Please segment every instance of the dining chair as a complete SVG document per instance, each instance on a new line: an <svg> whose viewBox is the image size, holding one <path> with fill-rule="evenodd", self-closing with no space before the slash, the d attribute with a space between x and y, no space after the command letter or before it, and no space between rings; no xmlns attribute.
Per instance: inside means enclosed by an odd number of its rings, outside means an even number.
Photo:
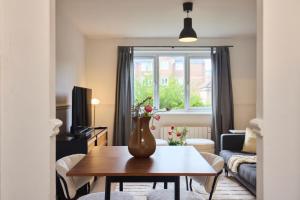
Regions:
<svg viewBox="0 0 300 200"><path fill-rule="evenodd" d="M192 182L193 180L197 182L203 186L206 192L210 194L209 196L209 200L211 200L216 187L219 176L222 172L224 165L224 159L220 156L214 154L203 152L201 154L206 160L214 169L217 173L217 176L191 176L190 179L190 189L192 192Z"/></svg>
<svg viewBox="0 0 300 200"><path fill-rule="evenodd" d="M76 199L78 191L83 189L83 195L89 193L90 191L90 185L93 181L94 177L89 176L81 177L75 177L77 176L71 177L66 175L68 171L74 167L85 155L86 154L72 154L74 155L67 156L60 159L56 161L56 169L58 181L60 184L63 191L64 198L68 200Z"/></svg>
<svg viewBox="0 0 300 200"><path fill-rule="evenodd" d="M111 198L109 199L114 200L133 200L134 198L133 196L125 192L111 192ZM99 193L94 193L88 194L79 198L78 200L104 200L105 198L105 193L103 192L97 192Z"/></svg>

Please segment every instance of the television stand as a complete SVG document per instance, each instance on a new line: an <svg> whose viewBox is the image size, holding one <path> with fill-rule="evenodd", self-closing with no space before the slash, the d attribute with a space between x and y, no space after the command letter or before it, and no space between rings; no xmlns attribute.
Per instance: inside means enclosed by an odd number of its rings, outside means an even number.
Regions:
<svg viewBox="0 0 300 200"><path fill-rule="evenodd" d="M86 154L94 148L92 147L99 146L107 146L108 144L108 131L107 127L94 127L96 128L91 128L83 133L61 133L56 136L56 160L57 160L63 157L74 154Z"/></svg>

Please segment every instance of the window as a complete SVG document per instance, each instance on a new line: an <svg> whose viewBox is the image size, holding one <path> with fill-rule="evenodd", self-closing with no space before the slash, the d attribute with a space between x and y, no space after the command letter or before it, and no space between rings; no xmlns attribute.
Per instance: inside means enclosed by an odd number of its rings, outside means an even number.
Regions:
<svg viewBox="0 0 300 200"><path fill-rule="evenodd" d="M212 98L211 87L211 64L210 51L178 51L141 51L135 50L134 65L134 96L136 101L141 101L148 96L152 96L153 100L152 105L157 109L163 109L182 110L189 111L193 110L201 112L211 112L211 102Z"/></svg>
<svg viewBox="0 0 300 200"><path fill-rule="evenodd" d="M168 78L163 78L161 83L159 86L159 108L176 109L184 109L184 83L179 81L184 79L184 57L182 56L159 56L158 58L159 62L159 77L166 77ZM165 65L163 69L160 67L161 65Z"/></svg>
<svg viewBox="0 0 300 200"><path fill-rule="evenodd" d="M154 89L153 91L154 86L153 82L154 76L153 69L154 71L154 59L152 58L134 58L134 97L136 101L140 102L144 99L149 96L153 97L154 93Z"/></svg>

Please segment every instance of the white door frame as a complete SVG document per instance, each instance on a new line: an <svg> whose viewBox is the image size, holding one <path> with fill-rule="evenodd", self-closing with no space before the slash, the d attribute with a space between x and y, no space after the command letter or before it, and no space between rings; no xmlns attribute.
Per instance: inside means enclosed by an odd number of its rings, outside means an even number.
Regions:
<svg viewBox="0 0 300 200"><path fill-rule="evenodd" d="M51 133L49 139L52 141L50 147L49 145L51 155L50 158L51 158L49 162L50 166L50 174L51 172L50 179L51 183L50 194L49 199L53 199L55 196L55 171L54 166L55 156L54 158L55 152L55 140L53 136L57 133L57 129L61 123L55 120L55 75L55 0L47 0L49 3L49 7L50 13L49 17L50 25L49 29L50 31L50 52L49 74L50 82L52 87L49 88L50 96L50 104L49 129ZM3 92L3 67L4 47L3 42L4 44L4 33L3 10L6 9L2 6L5 0L0 0L0 120L0 144L1 144L2 140L2 105L3 101L2 98L4 98L2 94ZM0 193L0 197L2 197L3 186L2 177L3 172L2 163L2 144L0 147L0 186L1 184ZM261 8L263 0L257 0L258 4L257 23L262 26L262 17ZM258 52L258 56L262 57L261 48L262 48L259 44L257 47ZM258 185L262 187L262 183L260 179L258 179ZM262 37L262 33L258 32L258 38ZM262 199L262 197L258 195L258 199ZM33 3L32 1L28 1L28 3Z"/></svg>
<svg viewBox="0 0 300 200"><path fill-rule="evenodd" d="M257 30L256 39L257 43L256 50L257 50L256 55L256 83L256 96L257 94L256 101L256 117L260 119L262 122L263 116L263 73L262 75L263 69L263 63L262 61L263 57L262 53L263 31L263 0L256 0L256 4L257 26ZM259 127L261 132L257 134L257 158L258 156L257 165L257 182L256 186L257 200L263 200L263 137L262 133L263 131L263 127Z"/></svg>
<svg viewBox="0 0 300 200"><path fill-rule="evenodd" d="M3 4L2 0L0 0L0 198L1 200L2 182L2 164L2 160L1 156L2 154L1 149L1 145L2 139L1 141L2 131L2 111L1 113L2 107L2 96L3 98L2 91L2 84L3 86L2 79L2 74L3 56L3 20Z"/></svg>
<svg viewBox="0 0 300 200"><path fill-rule="evenodd" d="M32 0L25 1L13 0L0 0L0 186L0 199L4 200L25 199L47 199L51 200L55 199L56 193L55 188L55 136L58 132L61 122L55 119L55 0L44 0L40 1ZM27 94L23 90L25 86L29 86ZM15 115L15 120L11 116Z"/></svg>

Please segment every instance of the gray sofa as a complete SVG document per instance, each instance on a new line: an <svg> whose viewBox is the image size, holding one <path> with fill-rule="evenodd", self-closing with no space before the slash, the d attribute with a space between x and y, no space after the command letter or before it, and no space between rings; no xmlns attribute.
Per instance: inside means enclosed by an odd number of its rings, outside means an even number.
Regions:
<svg viewBox="0 0 300 200"><path fill-rule="evenodd" d="M222 156L225 162L225 167L224 165L226 177L228 174L228 172L234 176L239 182L249 190L252 194L256 195L256 164L241 164L238 169L238 173L234 173L228 169L227 164L227 163L229 159L232 155L254 155L254 154L242 152L243 145L245 137L245 135L243 134L223 134L221 137L221 147L220 156Z"/></svg>

